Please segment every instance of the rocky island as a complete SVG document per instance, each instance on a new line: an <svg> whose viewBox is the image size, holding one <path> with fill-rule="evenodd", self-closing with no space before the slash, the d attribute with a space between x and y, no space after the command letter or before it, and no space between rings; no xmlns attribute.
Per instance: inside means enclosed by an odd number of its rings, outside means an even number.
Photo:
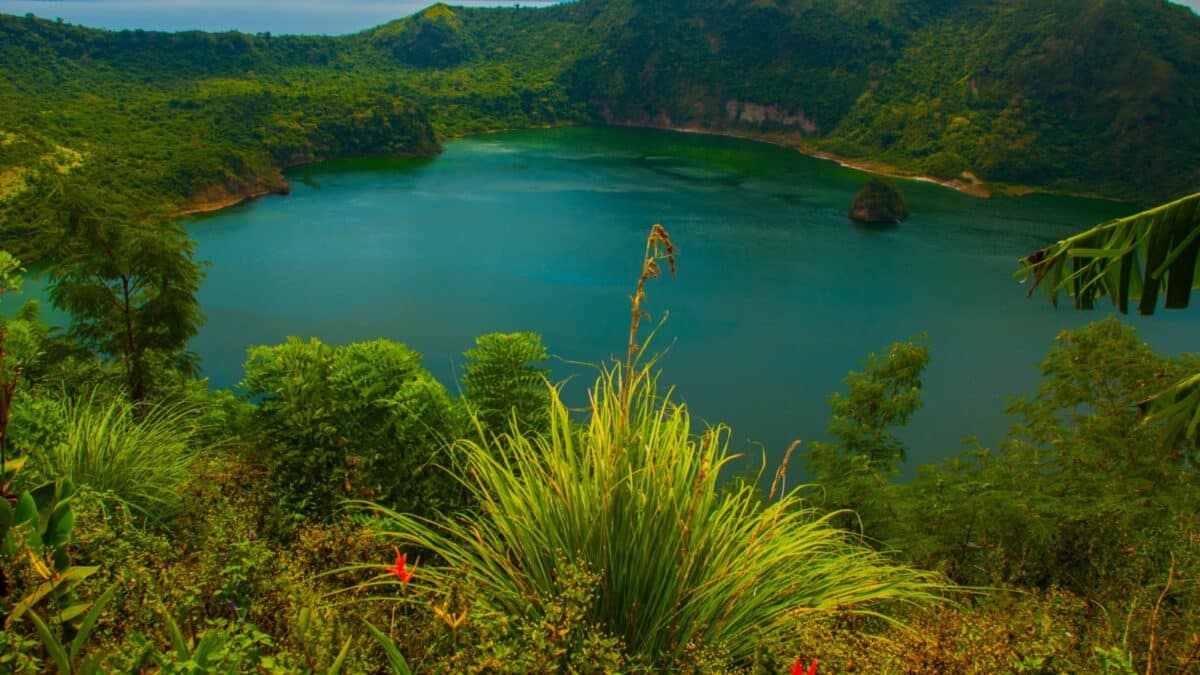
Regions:
<svg viewBox="0 0 1200 675"><path fill-rule="evenodd" d="M855 222L867 224L897 224L907 218L909 211L902 197L894 187L879 179L874 179L867 184L856 196L853 204L848 214L849 218Z"/></svg>

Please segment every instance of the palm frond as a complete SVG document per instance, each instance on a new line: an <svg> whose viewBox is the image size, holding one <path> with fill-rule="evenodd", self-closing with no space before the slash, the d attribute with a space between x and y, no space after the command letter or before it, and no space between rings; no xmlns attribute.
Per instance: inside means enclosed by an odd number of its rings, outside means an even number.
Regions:
<svg viewBox="0 0 1200 675"><path fill-rule="evenodd" d="M1200 192L1187 197L1128 216L1108 221L1022 258L1022 268L1015 275L1025 280L1033 278L1030 294L1040 286L1044 286L1056 307L1059 292L1065 291L1079 309L1091 309L1098 298L1109 296L1122 314L1128 312L1130 298L1137 298L1139 312L1148 315L1155 311L1160 295L1165 297L1164 307L1168 309L1186 308L1196 284L1200 262Z"/></svg>
<svg viewBox="0 0 1200 675"><path fill-rule="evenodd" d="M1122 313L1127 313L1130 297L1137 297L1139 313L1152 315L1162 294L1166 310L1187 308L1193 290L1200 287L1200 194L1196 194L1125 217L1106 222L1031 254L1020 260L1022 267L1015 275L1025 281L1033 277L1030 295L1043 283L1055 307L1059 292L1065 290L1079 309L1092 309L1097 298L1108 296ZM1149 422L1164 420L1169 442L1177 442L1181 436L1195 440L1200 429L1200 372L1182 380L1141 404Z"/></svg>

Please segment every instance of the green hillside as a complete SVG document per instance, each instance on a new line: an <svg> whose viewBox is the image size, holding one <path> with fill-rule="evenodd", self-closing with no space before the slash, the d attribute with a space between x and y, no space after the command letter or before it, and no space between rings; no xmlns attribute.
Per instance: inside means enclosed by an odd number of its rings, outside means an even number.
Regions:
<svg viewBox="0 0 1200 675"><path fill-rule="evenodd" d="M1200 139L1191 131L1200 117L1200 100L1193 84L1200 80L1200 19L1187 9L1158 0L1095 2L1087 0L1019 1L1002 3L915 0L734 2L719 0L629 2L625 23L606 38L604 48L582 59L572 71L573 94L590 102L592 111L607 121L767 133L848 157L881 160L907 170L953 179L968 170L986 180L1131 198L1174 195L1200 185Z"/></svg>
<svg viewBox="0 0 1200 675"><path fill-rule="evenodd" d="M6 134L0 155L0 197L15 214L14 201L49 175L65 173L61 153L71 153L71 174L169 209L194 207L284 187L278 169L313 160L359 154L418 155L436 152L439 138L489 130L571 122L600 122L687 127L739 133L952 180L967 171L985 181L1151 201L1200 187L1200 138L1192 130L1200 114L1200 96L1190 84L1200 80L1200 17L1160 0L963 3L903 0L757 2L721 0L585 0L546 9L463 9L442 5L354 36L317 37L95 30L0 14L0 130Z"/></svg>

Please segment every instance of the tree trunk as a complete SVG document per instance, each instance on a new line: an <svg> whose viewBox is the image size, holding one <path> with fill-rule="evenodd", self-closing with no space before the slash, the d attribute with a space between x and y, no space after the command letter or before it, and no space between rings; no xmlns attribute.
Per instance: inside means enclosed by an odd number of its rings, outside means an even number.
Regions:
<svg viewBox="0 0 1200 675"><path fill-rule="evenodd" d="M142 372L140 355L137 350L132 322L130 280L128 275L122 275L123 293L123 310L126 332L126 364L130 390L131 401L136 404L145 401L145 392L144 373Z"/></svg>

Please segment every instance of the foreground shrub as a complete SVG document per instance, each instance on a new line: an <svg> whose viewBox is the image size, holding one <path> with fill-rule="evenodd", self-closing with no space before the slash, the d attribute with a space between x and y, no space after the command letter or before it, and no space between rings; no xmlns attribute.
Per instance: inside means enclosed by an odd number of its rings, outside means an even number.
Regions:
<svg viewBox="0 0 1200 675"><path fill-rule="evenodd" d="M111 507L123 507L145 520L163 520L179 512L181 486L188 480L194 456L192 438L196 431L196 411L188 406L160 404L139 407L120 399L100 401L93 393L86 397L62 402L61 410L64 432L60 442L30 449L31 470L43 480L69 478L77 485L99 494Z"/></svg>
<svg viewBox="0 0 1200 675"><path fill-rule="evenodd" d="M726 429L715 428L693 437L688 409L658 396L654 381L644 369L624 383L620 367L603 373L593 393L590 418L584 426L572 424L566 407L552 390L548 433L536 436L519 428L486 444L462 441L462 482L480 508L431 521L379 508L388 520L385 535L407 549L433 551L441 562L420 567L405 597L442 596L456 588L454 603L474 621L497 615L553 627L550 599L561 595L560 581L574 569L594 570L598 578L581 620L599 635L621 641L630 658L656 668L685 662L700 648L732 665L748 663L758 642L795 625L801 615L831 612L887 614L895 604L934 604L939 583L856 542L805 505L794 491L764 505L752 486L718 491L718 474L731 458ZM565 660L585 645L570 643L582 634L559 634Z"/></svg>
<svg viewBox="0 0 1200 675"><path fill-rule="evenodd" d="M330 514L341 497L371 498L389 505L421 506L428 511L452 502L452 485L435 466L442 458L442 449L457 437L459 414L444 387L420 366L420 355L402 344L383 340L335 346L292 338L282 345L253 347L245 366L245 379L241 386L261 401L249 424L258 434L285 510L319 516Z"/></svg>

